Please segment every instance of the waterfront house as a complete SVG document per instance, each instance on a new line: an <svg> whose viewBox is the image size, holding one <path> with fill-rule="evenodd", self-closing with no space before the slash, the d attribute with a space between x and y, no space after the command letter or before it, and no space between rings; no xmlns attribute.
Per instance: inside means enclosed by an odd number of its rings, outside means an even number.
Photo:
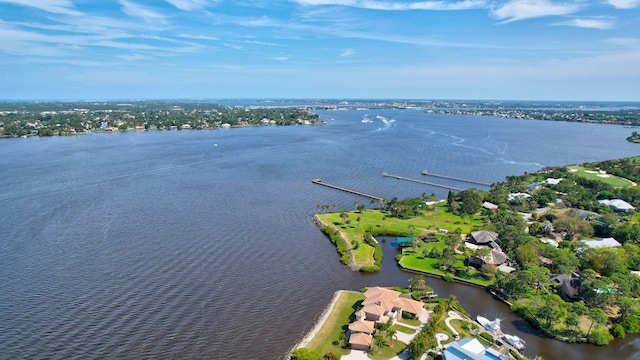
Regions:
<svg viewBox="0 0 640 360"><path fill-rule="evenodd" d="M559 295L566 301L577 301L581 299L579 294L581 285L581 282L576 273L571 276L564 274L551 275L550 281L555 285Z"/></svg>
<svg viewBox="0 0 640 360"><path fill-rule="evenodd" d="M365 299L362 303L363 306L362 311L365 315L366 320L377 322L386 322L390 319L397 319L405 312L414 316L418 316L423 308L424 303L409 298L403 297L400 292L385 288L377 287L371 287L364 293Z"/></svg>
<svg viewBox="0 0 640 360"><path fill-rule="evenodd" d="M372 335L374 331L375 326L375 322L371 321L363 320L360 320L353 322L348 325L348 329L352 334L355 333L362 333L370 335Z"/></svg>
<svg viewBox="0 0 640 360"><path fill-rule="evenodd" d="M349 344L352 349L359 350L368 351L370 348L373 340L372 336L375 328L375 323L372 321L358 320L348 325L348 332Z"/></svg>
<svg viewBox="0 0 640 360"><path fill-rule="evenodd" d="M373 336L363 333L352 333L349 337L349 345L351 349L356 350L369 351L371 347L373 340Z"/></svg>
<svg viewBox="0 0 640 360"><path fill-rule="evenodd" d="M490 252L488 256L477 256L473 255L468 258L467 261L469 265L480 267L484 264L488 264L498 266L508 263L510 259L506 254L499 249L490 249Z"/></svg>
<svg viewBox="0 0 640 360"><path fill-rule="evenodd" d="M390 320L397 320L404 312L417 317L423 309L424 303L402 296L402 293L390 289L378 287L371 287L364 292L365 300L362 302L363 308L355 313L356 320L348 325L348 331L349 345L351 349L367 351L370 350L373 340L373 336L376 321L385 323Z"/></svg>

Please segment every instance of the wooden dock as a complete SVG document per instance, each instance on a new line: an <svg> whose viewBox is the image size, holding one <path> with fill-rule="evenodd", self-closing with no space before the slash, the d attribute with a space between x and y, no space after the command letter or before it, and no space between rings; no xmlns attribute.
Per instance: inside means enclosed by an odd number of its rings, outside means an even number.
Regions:
<svg viewBox="0 0 640 360"><path fill-rule="evenodd" d="M404 177L396 175L385 173L381 174L386 177L390 177L398 179L427 185L446 189L456 191L463 191L464 189L454 187L441 184L433 183Z"/></svg>
<svg viewBox="0 0 640 360"><path fill-rule="evenodd" d="M331 184L323 182L321 179L317 178L311 181L315 184L321 185L335 189L350 193L365 197L376 200L381 201L385 200L384 199L384 198L369 194L364 193L356 190L346 188Z"/></svg>
<svg viewBox="0 0 640 360"><path fill-rule="evenodd" d="M481 185L484 186L491 186L491 184L489 183L479 181L475 180L459 178L445 175L430 173L425 170L425 171L422 172L422 175L435 177L440 178L457 181Z"/></svg>

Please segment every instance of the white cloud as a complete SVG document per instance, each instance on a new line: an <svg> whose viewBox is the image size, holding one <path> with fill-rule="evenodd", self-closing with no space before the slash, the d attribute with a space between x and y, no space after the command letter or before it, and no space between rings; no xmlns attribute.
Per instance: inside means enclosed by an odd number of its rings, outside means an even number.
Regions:
<svg viewBox="0 0 640 360"><path fill-rule="evenodd" d="M640 0L607 0L608 3L616 8L623 9L630 9L635 8L640 6Z"/></svg>
<svg viewBox="0 0 640 360"><path fill-rule="evenodd" d="M561 22L556 25L572 26L576 27L596 29L606 30L615 28L615 24L610 20L596 19L591 19L578 18L570 20Z"/></svg>
<svg viewBox="0 0 640 360"><path fill-rule="evenodd" d="M271 57L272 60L281 61L286 61L290 59L290 57L286 56L279 56L275 57Z"/></svg>
<svg viewBox="0 0 640 360"><path fill-rule="evenodd" d="M343 51L340 56L343 57L347 57L355 55L357 53L352 49L347 49Z"/></svg>
<svg viewBox="0 0 640 360"><path fill-rule="evenodd" d="M602 41L605 43L620 46L629 48L634 47L640 47L640 39L636 38L609 38Z"/></svg>
<svg viewBox="0 0 640 360"><path fill-rule="evenodd" d="M313 6L334 5L361 8L375 10L388 10L392 11L409 10L453 10L474 9L484 7L487 1L480 0L444 1L421 1L404 3L388 1L374 0L292 0L302 5Z"/></svg>
<svg viewBox="0 0 640 360"><path fill-rule="evenodd" d="M554 3L548 0L510 0L510 1L498 8L492 10L492 15L499 19L505 19L504 23L533 18L551 16L568 15L577 12L581 7L575 3Z"/></svg>
<svg viewBox="0 0 640 360"><path fill-rule="evenodd" d="M82 13L74 9L73 3L69 0L0 0L0 3L8 3L16 5L23 6L31 7L48 12L53 13L71 15L82 15Z"/></svg>
<svg viewBox="0 0 640 360"><path fill-rule="evenodd" d="M169 3L179 9L185 11L190 11L202 9L208 5L208 0L165 0Z"/></svg>
<svg viewBox="0 0 640 360"><path fill-rule="evenodd" d="M119 0L122 7L122 11L126 14L133 17L138 17L144 19L146 23L158 22L165 23L165 16L155 11L149 7L134 3L127 0Z"/></svg>

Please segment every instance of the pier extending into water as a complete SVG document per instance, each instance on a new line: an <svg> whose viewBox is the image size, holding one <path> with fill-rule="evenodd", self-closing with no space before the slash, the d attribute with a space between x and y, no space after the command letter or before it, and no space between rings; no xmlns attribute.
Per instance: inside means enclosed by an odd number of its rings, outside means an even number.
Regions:
<svg viewBox="0 0 640 360"><path fill-rule="evenodd" d="M430 173L426 170L422 172L422 175L435 177L440 178L457 181L475 184L486 186L491 186L491 184L489 183L479 181L475 180L460 178L445 175Z"/></svg>
<svg viewBox="0 0 640 360"><path fill-rule="evenodd" d="M427 185L446 189L456 191L463 191L464 189L454 187L441 184L433 183L425 181L414 179L404 177L386 173L381 174L386 177L390 177L398 179Z"/></svg>
<svg viewBox="0 0 640 360"><path fill-rule="evenodd" d="M358 195L376 200L381 201L385 200L384 199L384 198L369 194L365 193L355 190L346 188L331 184L323 182L320 178L316 178L311 181L315 184L326 186L335 189Z"/></svg>

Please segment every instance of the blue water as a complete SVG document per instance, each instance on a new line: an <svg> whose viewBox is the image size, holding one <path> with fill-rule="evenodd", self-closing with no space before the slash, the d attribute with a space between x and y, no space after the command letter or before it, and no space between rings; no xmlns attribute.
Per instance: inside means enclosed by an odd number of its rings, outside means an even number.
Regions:
<svg viewBox="0 0 640 360"><path fill-rule="evenodd" d="M367 199L310 183L313 178L388 198L414 196L433 192L445 198L447 190L380 176L384 172L423 180L421 170L489 182L549 166L639 155L640 147L624 140L630 129L607 125L508 120L495 118L427 115L417 110L361 111L321 111L325 126L248 128L210 131L186 131L98 134L80 136L0 140L0 309L0 358L138 358L279 359L311 326L336 289L358 289L366 285L405 285L409 275L399 272L392 261L394 248L383 244L387 255L380 274L368 275L353 273L340 265L334 249L310 219L320 204L335 204L337 209L353 209L354 203L369 204ZM527 340L528 351L551 359L558 355L628 357L639 352L632 337L606 349L564 344L536 337L535 332L479 290L434 281L430 283L442 297L454 292L472 314L501 313L510 317L504 327ZM469 184L430 178L434 182L463 188ZM365 113L373 123L360 122Z"/></svg>

